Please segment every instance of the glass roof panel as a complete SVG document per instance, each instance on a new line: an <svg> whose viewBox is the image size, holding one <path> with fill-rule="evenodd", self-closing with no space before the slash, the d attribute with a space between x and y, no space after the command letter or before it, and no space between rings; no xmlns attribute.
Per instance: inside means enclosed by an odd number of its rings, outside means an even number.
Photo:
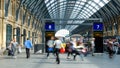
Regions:
<svg viewBox="0 0 120 68"><path fill-rule="evenodd" d="M87 7L90 9L93 9L93 7L91 6Z"/></svg>
<svg viewBox="0 0 120 68"><path fill-rule="evenodd" d="M93 1L91 4L92 6L96 6L96 5Z"/></svg>
<svg viewBox="0 0 120 68"><path fill-rule="evenodd" d="M88 4L91 4L92 2L93 1L88 1Z"/></svg>
<svg viewBox="0 0 120 68"><path fill-rule="evenodd" d="M102 7L105 5L103 4L105 3L101 2L98 4Z"/></svg>
<svg viewBox="0 0 120 68"><path fill-rule="evenodd" d="M84 5L86 3L82 2L81 1L80 5Z"/></svg>
<svg viewBox="0 0 120 68"><path fill-rule="evenodd" d="M50 0L45 0L45 4L46 3Z"/></svg>
<svg viewBox="0 0 120 68"><path fill-rule="evenodd" d="M87 0L78 0L80 1L87 2Z"/></svg>
<svg viewBox="0 0 120 68"><path fill-rule="evenodd" d="M80 4L80 1L78 1L77 0L76 5Z"/></svg>
<svg viewBox="0 0 120 68"><path fill-rule="evenodd" d="M95 10L99 10L99 6L97 4L95 8L97 9Z"/></svg>
<svg viewBox="0 0 120 68"><path fill-rule="evenodd" d="M99 0L94 0L95 3L99 3L101 1Z"/></svg>
<svg viewBox="0 0 120 68"><path fill-rule="evenodd" d="M83 18L88 18L101 8L111 0L44 0L47 8L48 8L48 11L51 17L52 18L56 19L57 18L69 19L72 18L70 19L80 18L78 19ZM66 25L65 29L67 26L68 30L70 28L72 30L76 27L78 26L76 25ZM78 22L72 21L67 21L67 23L82 23L85 21L79 21L81 22L76 21ZM74 27L74 28L71 27L75 26ZM62 21L61 22L62 24Z"/></svg>
<svg viewBox="0 0 120 68"><path fill-rule="evenodd" d="M111 0L102 0L106 3L107 3Z"/></svg>

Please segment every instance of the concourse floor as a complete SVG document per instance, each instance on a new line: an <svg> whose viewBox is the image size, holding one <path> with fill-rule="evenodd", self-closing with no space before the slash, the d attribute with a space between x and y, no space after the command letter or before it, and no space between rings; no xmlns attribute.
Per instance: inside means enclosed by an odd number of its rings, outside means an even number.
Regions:
<svg viewBox="0 0 120 68"><path fill-rule="evenodd" d="M116 55L114 58L110 59L108 57L106 54L100 55L96 54L95 56L88 55L87 57L84 57L84 61L83 62L79 56L78 55L76 59L78 60L73 60L72 58L70 59L66 59L66 55L68 54L60 54L60 58L61 62L60 64L56 64L55 59L55 57L51 54L49 58L46 58L46 54L35 54L31 53L31 57L28 59L25 58L25 53L22 53L16 56L18 57L15 59L14 59L11 57L5 56L7 55L0 57L0 68L120 68L120 55Z"/></svg>

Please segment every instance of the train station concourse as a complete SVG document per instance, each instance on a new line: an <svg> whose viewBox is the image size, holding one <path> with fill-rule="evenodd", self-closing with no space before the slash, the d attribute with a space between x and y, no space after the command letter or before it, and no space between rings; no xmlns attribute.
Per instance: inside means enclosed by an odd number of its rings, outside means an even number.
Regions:
<svg viewBox="0 0 120 68"><path fill-rule="evenodd" d="M120 68L119 63L120 65L120 58L119 60L120 54L120 0L0 0L0 67L3 68L10 68L8 67L15 68L49 68L79 68Z"/></svg>

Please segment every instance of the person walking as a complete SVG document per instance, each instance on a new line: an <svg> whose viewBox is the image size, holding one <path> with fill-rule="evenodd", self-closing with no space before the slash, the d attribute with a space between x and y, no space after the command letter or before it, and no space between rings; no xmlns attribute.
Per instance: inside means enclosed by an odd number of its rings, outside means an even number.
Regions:
<svg viewBox="0 0 120 68"><path fill-rule="evenodd" d="M26 49L26 57L27 59L30 58L30 50L33 46L32 47L32 43L29 39L28 37L26 41L25 40L25 45L24 45Z"/></svg>
<svg viewBox="0 0 120 68"><path fill-rule="evenodd" d="M67 59L70 59L70 55L72 55L72 46L73 44L69 41L66 45L67 55Z"/></svg>
<svg viewBox="0 0 120 68"><path fill-rule="evenodd" d="M91 52L92 56L94 56L94 52L95 44L95 38L92 38L91 41Z"/></svg>
<svg viewBox="0 0 120 68"><path fill-rule="evenodd" d="M57 39L54 41L55 48L56 60L57 64L60 64L59 52L61 47L63 48L64 47L60 45L62 45L62 41L60 40L59 39L59 38L55 38Z"/></svg>
<svg viewBox="0 0 120 68"><path fill-rule="evenodd" d="M108 44L108 48L109 58L112 58L114 53L113 48L113 40L110 38L107 43Z"/></svg>
<svg viewBox="0 0 120 68"><path fill-rule="evenodd" d="M115 53L116 55L120 46L119 45L118 39L115 39L113 43L113 50Z"/></svg>
<svg viewBox="0 0 120 68"><path fill-rule="evenodd" d="M77 43L76 39L72 39L71 44L72 42L72 47L71 45L72 50L73 60L77 60L76 59L77 54L82 60L83 61L84 60L83 57L82 49L84 49L84 46L83 45L79 45L75 44Z"/></svg>
<svg viewBox="0 0 120 68"><path fill-rule="evenodd" d="M16 53L20 54L22 51L21 47L22 49L22 45L18 45L17 50L18 52Z"/></svg>
<svg viewBox="0 0 120 68"><path fill-rule="evenodd" d="M50 53L52 52L54 56L54 37L52 36L50 40L48 40L47 44L48 48L47 57L48 58Z"/></svg>
<svg viewBox="0 0 120 68"><path fill-rule="evenodd" d="M9 51L8 50L8 55L11 56L13 56L13 58L17 58L16 55L16 50L18 45L18 41L17 43L15 38L12 40L11 41L8 47L7 47Z"/></svg>

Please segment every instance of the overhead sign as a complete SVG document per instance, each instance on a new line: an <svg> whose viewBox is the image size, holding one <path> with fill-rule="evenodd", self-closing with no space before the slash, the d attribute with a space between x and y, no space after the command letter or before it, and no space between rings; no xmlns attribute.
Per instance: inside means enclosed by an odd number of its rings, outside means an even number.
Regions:
<svg viewBox="0 0 120 68"><path fill-rule="evenodd" d="M97 23L93 23L93 31L103 31L103 23L99 22Z"/></svg>
<svg viewBox="0 0 120 68"><path fill-rule="evenodd" d="M54 36L55 32L53 31L46 31L45 34L46 37L51 36L49 37Z"/></svg>
<svg viewBox="0 0 120 68"><path fill-rule="evenodd" d="M94 31L93 33L94 37L103 37L103 31Z"/></svg>
<svg viewBox="0 0 120 68"><path fill-rule="evenodd" d="M103 28L104 26L102 22L96 22L94 23L93 24L93 35L95 39L95 51L93 52L98 53L103 53Z"/></svg>
<svg viewBox="0 0 120 68"><path fill-rule="evenodd" d="M48 31L54 31L55 30L55 26L54 22L49 22L51 23L47 22L49 23L45 23L45 30Z"/></svg>

